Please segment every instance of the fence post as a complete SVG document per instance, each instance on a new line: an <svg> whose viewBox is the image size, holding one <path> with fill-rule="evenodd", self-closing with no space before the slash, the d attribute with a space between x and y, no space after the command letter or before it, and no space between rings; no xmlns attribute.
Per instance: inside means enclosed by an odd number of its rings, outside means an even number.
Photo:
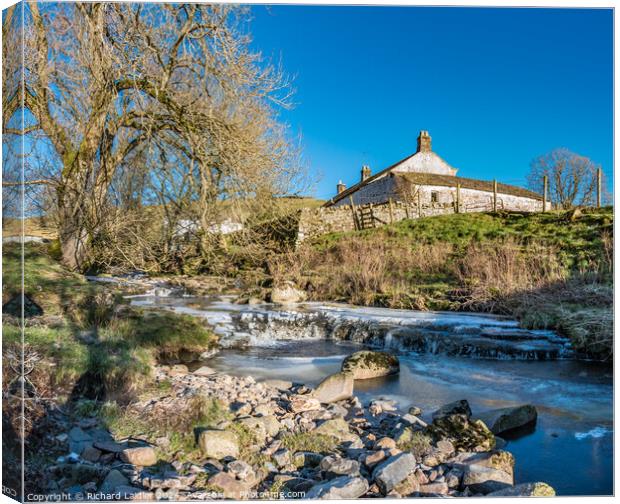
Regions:
<svg viewBox="0 0 620 504"><path fill-rule="evenodd" d="M393 204L391 196L388 200L389 206L389 211L390 223L391 225L394 221L393 208Z"/></svg>
<svg viewBox="0 0 620 504"><path fill-rule="evenodd" d="M597 208L601 208L602 184L602 169L599 167L597 170Z"/></svg>
<svg viewBox="0 0 620 504"><path fill-rule="evenodd" d="M543 179L543 212L546 212L547 202L548 182L548 176L544 174Z"/></svg>
<svg viewBox="0 0 620 504"><path fill-rule="evenodd" d="M359 226L358 222L356 209L354 204L353 201L352 196L349 196L350 206L352 214L354 228L355 230L359 230Z"/></svg>
<svg viewBox="0 0 620 504"><path fill-rule="evenodd" d="M460 183L457 183L456 190L456 204L455 213L460 213Z"/></svg>
<svg viewBox="0 0 620 504"><path fill-rule="evenodd" d="M493 181L493 211L494 213L497 212L497 181L495 178Z"/></svg>

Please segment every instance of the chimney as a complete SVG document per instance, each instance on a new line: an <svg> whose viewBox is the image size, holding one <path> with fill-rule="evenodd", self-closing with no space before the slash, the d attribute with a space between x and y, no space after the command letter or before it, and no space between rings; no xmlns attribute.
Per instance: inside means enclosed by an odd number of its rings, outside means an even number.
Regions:
<svg viewBox="0 0 620 504"><path fill-rule="evenodd" d="M417 139L417 152L432 152L431 142L431 138L427 130L422 130L419 135Z"/></svg>
<svg viewBox="0 0 620 504"><path fill-rule="evenodd" d="M369 178L371 175L371 170L369 166L367 165L363 165L361 171L361 180L362 182Z"/></svg>
<svg viewBox="0 0 620 504"><path fill-rule="evenodd" d="M338 184L337 185L337 194L340 194L346 190L346 185L340 180Z"/></svg>

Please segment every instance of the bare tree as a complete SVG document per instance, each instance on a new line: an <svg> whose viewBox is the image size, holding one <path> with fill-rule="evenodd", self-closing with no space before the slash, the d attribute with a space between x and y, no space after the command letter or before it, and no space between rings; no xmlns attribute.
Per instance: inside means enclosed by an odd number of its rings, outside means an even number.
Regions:
<svg viewBox="0 0 620 504"><path fill-rule="evenodd" d="M5 24L24 21L24 85L3 88L3 132L22 136L42 131L50 144L48 168L44 182L54 188L57 221L64 261L73 268L83 268L93 243L99 242L107 221L119 208L110 209L110 192L121 166L130 174L134 157L147 151L151 171L163 169L172 159L182 167L200 204L195 205L203 235L216 202L231 197L246 201L281 191L283 180L291 181L298 170L285 131L277 121L277 108L289 105L290 87L281 70L263 62L249 47L249 38L244 30L248 9L233 6L196 4L84 3L26 3L24 20L5 15ZM20 113L34 117L31 124L21 129L11 128L11 119Z"/></svg>
<svg viewBox="0 0 620 504"><path fill-rule="evenodd" d="M543 193L543 177L548 176L548 187L550 199L554 204L562 208L567 209L577 206L590 206L596 204L597 177L598 165L588 158L575 153L565 148L559 148L533 159L527 179L528 187L539 193Z"/></svg>

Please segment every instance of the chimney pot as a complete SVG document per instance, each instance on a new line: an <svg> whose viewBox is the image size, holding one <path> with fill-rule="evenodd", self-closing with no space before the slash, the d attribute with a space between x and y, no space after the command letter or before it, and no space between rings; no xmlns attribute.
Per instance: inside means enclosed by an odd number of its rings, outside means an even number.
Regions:
<svg viewBox="0 0 620 504"><path fill-rule="evenodd" d="M337 185L337 194L340 194L346 190L346 186L340 179Z"/></svg>

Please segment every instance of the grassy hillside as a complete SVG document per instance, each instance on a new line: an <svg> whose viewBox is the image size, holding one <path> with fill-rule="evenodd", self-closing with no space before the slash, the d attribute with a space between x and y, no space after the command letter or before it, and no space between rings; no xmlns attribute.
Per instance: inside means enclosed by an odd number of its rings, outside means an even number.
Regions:
<svg viewBox="0 0 620 504"><path fill-rule="evenodd" d="M27 306L25 336L27 353L36 354L43 364L37 367L37 380L39 389L53 397L86 396L128 399L146 383L153 363L160 357L169 357L185 352L201 352L215 344L215 338L198 319L172 313L157 313L132 308L124 304L120 291L112 286L87 282L82 276L66 271L58 262L47 246L38 244L26 244L24 259L24 290ZM3 248L3 332L5 349L9 350L20 341L21 333L19 326L21 283L21 250L18 244L6 244Z"/></svg>
<svg viewBox="0 0 620 504"><path fill-rule="evenodd" d="M602 360L611 356L613 283L613 209L603 208L579 212L551 212L543 214L502 213L450 215L404 221L372 230L326 235L294 252L282 254L270 262L270 272L276 281L288 279L306 287L311 298L345 301L359 304L418 309L484 311L515 316L527 327L555 329L573 339L578 350Z"/></svg>

